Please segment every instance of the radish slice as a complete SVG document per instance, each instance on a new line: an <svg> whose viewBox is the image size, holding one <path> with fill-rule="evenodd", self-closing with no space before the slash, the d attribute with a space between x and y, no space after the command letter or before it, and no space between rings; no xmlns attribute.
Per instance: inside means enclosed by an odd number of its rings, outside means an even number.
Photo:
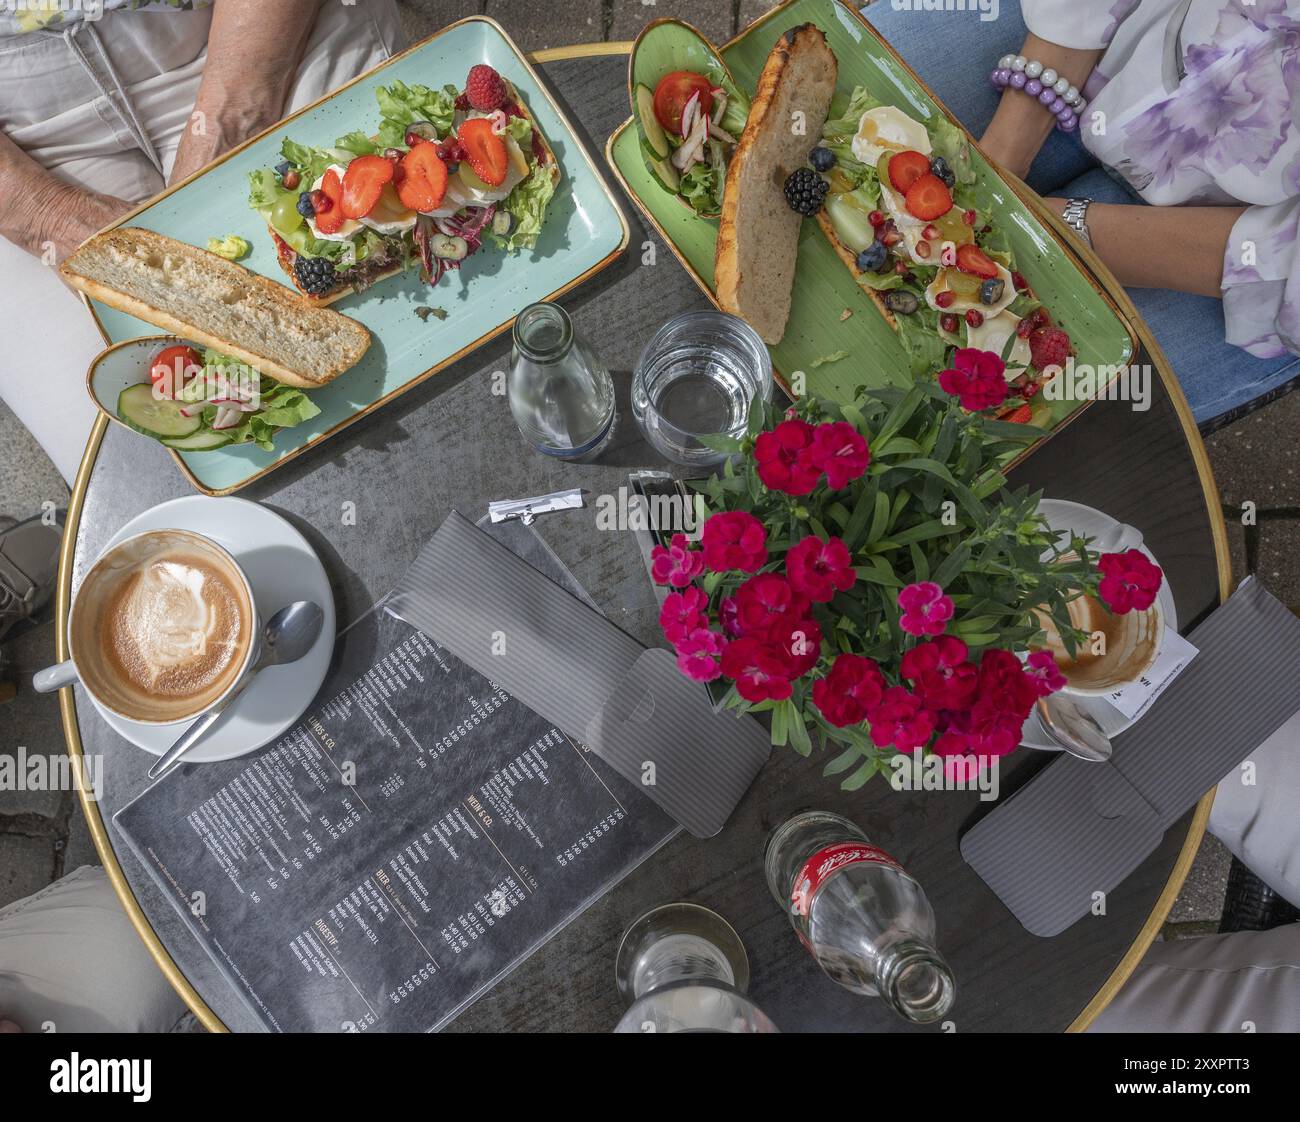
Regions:
<svg viewBox="0 0 1300 1122"><path fill-rule="evenodd" d="M241 412L238 408L223 404L219 408L212 425L213 430L219 430L236 427L241 421Z"/></svg>
<svg viewBox="0 0 1300 1122"><path fill-rule="evenodd" d="M719 88L712 91L712 95L714 100L713 109L711 117L712 124L717 125L720 121L725 111L728 99L724 90Z"/></svg>
<svg viewBox="0 0 1300 1122"><path fill-rule="evenodd" d="M708 129L709 136L733 145L737 143L736 139L726 131L722 129L715 123L710 123Z"/></svg>
<svg viewBox="0 0 1300 1122"><path fill-rule="evenodd" d="M695 114L699 112L700 102L699 91L694 91L683 107L681 126L681 133L683 137L688 137L692 132L695 120Z"/></svg>

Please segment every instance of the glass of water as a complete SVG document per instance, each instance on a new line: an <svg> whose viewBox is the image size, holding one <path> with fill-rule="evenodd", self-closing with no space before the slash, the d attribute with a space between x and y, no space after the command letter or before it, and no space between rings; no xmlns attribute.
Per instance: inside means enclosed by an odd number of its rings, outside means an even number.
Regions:
<svg viewBox="0 0 1300 1122"><path fill-rule="evenodd" d="M667 459L689 466L708 467L722 462L727 456L707 447L700 438L721 435L739 438L745 433L750 405L756 397L766 401L770 397L773 379L770 355L760 336L742 319L717 311L696 311L680 314L662 325L643 349L633 376L631 395L633 413L648 442Z"/></svg>

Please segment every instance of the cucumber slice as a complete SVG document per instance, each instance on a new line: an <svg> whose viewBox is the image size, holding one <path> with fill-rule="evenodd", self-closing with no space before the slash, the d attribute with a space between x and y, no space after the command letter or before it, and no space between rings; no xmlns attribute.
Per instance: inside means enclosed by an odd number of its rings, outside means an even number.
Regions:
<svg viewBox="0 0 1300 1122"><path fill-rule="evenodd" d="M180 404L172 400L154 398L152 384L140 383L125 388L119 396L116 410L118 418L130 427L141 433L158 439L183 437L195 433L203 424L199 415L188 417L182 413Z"/></svg>
<svg viewBox="0 0 1300 1122"><path fill-rule="evenodd" d="M657 180L670 192L677 193L680 187L680 175L669 159L665 158L650 164L650 170Z"/></svg>
<svg viewBox="0 0 1300 1122"><path fill-rule="evenodd" d="M225 432L207 429L199 431L187 436L163 439L162 443L171 448L187 451L204 451L216 449L230 443L232 438Z"/></svg>
<svg viewBox="0 0 1300 1122"><path fill-rule="evenodd" d="M665 160L670 154L670 146L664 130L654 113L654 93L647 85L639 84L636 88L635 94L638 116L645 139L656 160Z"/></svg>

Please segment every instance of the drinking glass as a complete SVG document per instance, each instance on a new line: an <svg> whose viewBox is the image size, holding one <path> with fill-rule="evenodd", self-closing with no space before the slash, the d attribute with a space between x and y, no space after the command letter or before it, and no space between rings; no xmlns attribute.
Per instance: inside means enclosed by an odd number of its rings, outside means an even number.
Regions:
<svg viewBox="0 0 1300 1122"><path fill-rule="evenodd" d="M692 467L709 467L722 462L728 456L705 446L700 437L720 436L743 437L751 404L755 398L770 399L773 378L770 355L760 336L742 319L717 311L694 311L678 315L661 326L643 349L634 374L631 394L633 413L648 442L667 459Z"/></svg>
<svg viewBox="0 0 1300 1122"><path fill-rule="evenodd" d="M678 1032L766 1033L778 1031L769 1018L744 994L750 977L747 956L738 934L720 915L699 905L676 903L658 907L636 920L625 933L616 958L616 979L619 990L630 1007L613 1031L617 1033Z"/></svg>

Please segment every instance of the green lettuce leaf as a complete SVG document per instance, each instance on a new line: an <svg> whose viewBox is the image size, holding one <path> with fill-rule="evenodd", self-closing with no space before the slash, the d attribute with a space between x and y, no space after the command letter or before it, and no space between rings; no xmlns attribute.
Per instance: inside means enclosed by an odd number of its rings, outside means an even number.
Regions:
<svg viewBox="0 0 1300 1122"><path fill-rule="evenodd" d="M533 126L527 118L521 117L510 117L506 126L506 133L511 136L525 153L529 151L532 141Z"/></svg>
<svg viewBox="0 0 1300 1122"><path fill-rule="evenodd" d="M724 179L718 175L717 171L707 163L700 163L692 166L681 178L679 192L696 211L714 213L720 209Z"/></svg>
<svg viewBox="0 0 1300 1122"><path fill-rule="evenodd" d="M946 118L940 117L930 127L933 154L943 156L956 177L957 184L970 184L975 182L976 176L972 161L970 148L965 132L951 123Z"/></svg>
<svg viewBox="0 0 1300 1122"><path fill-rule="evenodd" d="M400 147L404 145L404 137L407 126L416 121L426 120L432 123L441 136L451 129L455 111L454 104L458 92L454 86L448 85L439 90L418 84L409 86L398 80L388 86L376 88L376 95L382 118L379 134L379 147Z"/></svg>
<svg viewBox="0 0 1300 1122"><path fill-rule="evenodd" d="M232 443L254 443L266 451L274 451L273 437L277 430L295 426L318 415L321 411L302 390L281 384L264 376L261 385L261 408L256 412L246 414L238 427L220 430L230 437ZM236 360L209 349L205 354L205 363L218 365L237 364ZM217 413L217 406L208 406L203 413L203 420L209 428Z"/></svg>
<svg viewBox="0 0 1300 1122"><path fill-rule="evenodd" d="M372 155L377 153L379 149L375 142L363 132L357 130L337 139L335 147L350 153L354 156Z"/></svg>
<svg viewBox="0 0 1300 1122"><path fill-rule="evenodd" d="M520 248L530 249L534 247L541 232L545 211L555 191L555 184L547 167L537 164L525 179L518 183L504 201L503 208L511 214L514 220L510 234L504 237L495 234L491 235L494 242L510 252Z"/></svg>
<svg viewBox="0 0 1300 1122"><path fill-rule="evenodd" d="M859 86L854 88L846 103L841 93L833 100L828 118L823 128L823 139L831 144L849 144L856 133L863 114L871 109L880 107L883 103L870 94L864 87Z"/></svg>

